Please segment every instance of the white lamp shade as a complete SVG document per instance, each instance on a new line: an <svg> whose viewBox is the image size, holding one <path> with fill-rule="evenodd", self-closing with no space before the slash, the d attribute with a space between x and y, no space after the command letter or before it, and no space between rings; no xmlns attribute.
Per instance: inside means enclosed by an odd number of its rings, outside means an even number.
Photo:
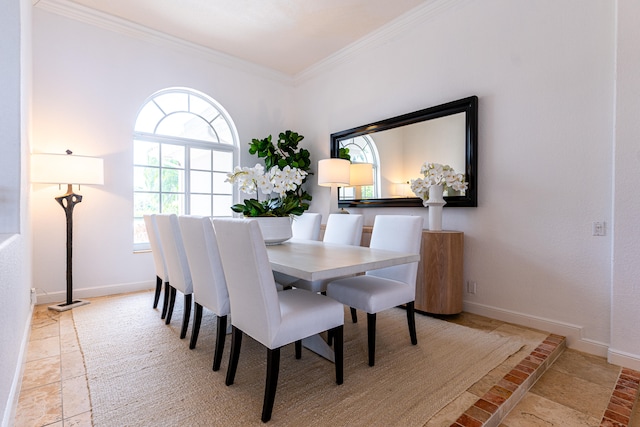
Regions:
<svg viewBox="0 0 640 427"><path fill-rule="evenodd" d="M412 193L410 188L410 184L407 182L403 182L401 183L395 183L395 191L394 196L401 197L415 197L415 194Z"/></svg>
<svg viewBox="0 0 640 427"><path fill-rule="evenodd" d="M31 181L37 183L70 184L104 185L103 159L94 157L79 156L70 154L31 154Z"/></svg>
<svg viewBox="0 0 640 427"><path fill-rule="evenodd" d="M352 163L350 166L350 186L364 186L373 185L373 165L370 163Z"/></svg>
<svg viewBox="0 0 640 427"><path fill-rule="evenodd" d="M341 186L349 186L350 178L350 162L347 160L338 158L322 159L318 163L318 185L331 187L332 185Z"/></svg>

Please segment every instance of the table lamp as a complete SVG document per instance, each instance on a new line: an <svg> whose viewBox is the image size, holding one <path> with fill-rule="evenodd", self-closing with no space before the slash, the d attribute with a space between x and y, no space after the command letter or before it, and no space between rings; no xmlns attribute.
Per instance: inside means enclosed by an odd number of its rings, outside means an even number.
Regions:
<svg viewBox="0 0 640 427"><path fill-rule="evenodd" d="M355 199L357 200L362 199L362 186L366 186L373 185L373 165L370 163L352 163L350 166L350 181L349 186L353 186L355 189Z"/></svg>
<svg viewBox="0 0 640 427"><path fill-rule="evenodd" d="M331 187L330 213L338 213L338 203L337 186L348 186L350 181L350 163L347 159L333 158L318 160L318 185L327 187Z"/></svg>
<svg viewBox="0 0 640 427"><path fill-rule="evenodd" d="M395 183L394 186L395 190L393 196L396 197L401 197L406 198L411 197L415 197L415 196L411 191L410 184L407 180L407 182L403 182Z"/></svg>
<svg viewBox="0 0 640 427"><path fill-rule="evenodd" d="M47 307L56 311L64 311L90 303L87 301L73 299L72 268L73 212L74 206L82 201L82 196L73 192L72 184L102 185L104 181L103 164L103 159L99 158L73 155L71 151L67 149L66 154L31 154L31 181L35 183L67 184L67 192L63 195L56 197L55 200L63 207L66 217L66 302Z"/></svg>

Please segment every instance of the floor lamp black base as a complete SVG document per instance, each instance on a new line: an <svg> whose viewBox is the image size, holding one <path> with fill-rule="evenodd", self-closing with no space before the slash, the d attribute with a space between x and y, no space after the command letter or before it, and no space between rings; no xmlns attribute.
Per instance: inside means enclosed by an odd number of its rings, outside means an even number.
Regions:
<svg viewBox="0 0 640 427"><path fill-rule="evenodd" d="M90 304L90 301L82 300L75 300L70 303L71 304L66 303L66 302L50 306L48 306L48 309L60 312L65 311L84 305Z"/></svg>

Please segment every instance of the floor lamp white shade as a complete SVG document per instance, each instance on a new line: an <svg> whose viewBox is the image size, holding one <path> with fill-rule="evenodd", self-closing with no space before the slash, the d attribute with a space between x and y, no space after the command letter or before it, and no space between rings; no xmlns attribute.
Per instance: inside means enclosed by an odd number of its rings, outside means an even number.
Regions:
<svg viewBox="0 0 640 427"><path fill-rule="evenodd" d="M82 196L73 192L72 185L76 184L99 185L104 184L103 159L99 158L73 155L68 149L66 155L56 154L31 154L31 181L35 183L67 184L67 193L55 198L65 211L66 221L66 301L48 308L58 311L65 311L81 305L88 304L88 301L73 299L72 260L73 225L73 208L82 201Z"/></svg>
<svg viewBox="0 0 640 427"><path fill-rule="evenodd" d="M350 161L338 158L322 159L318 163L318 185L327 187L331 187L331 196L329 213L334 213L338 211L338 199L337 188L340 186L348 186L350 181Z"/></svg>
<svg viewBox="0 0 640 427"><path fill-rule="evenodd" d="M70 184L104 185L103 159L94 157L81 156L66 154L32 154L31 159L31 181L35 183Z"/></svg>

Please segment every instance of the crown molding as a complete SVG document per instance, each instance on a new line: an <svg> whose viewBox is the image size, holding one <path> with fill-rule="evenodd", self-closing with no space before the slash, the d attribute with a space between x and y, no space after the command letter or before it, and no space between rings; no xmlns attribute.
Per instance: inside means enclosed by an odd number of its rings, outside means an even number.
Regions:
<svg viewBox="0 0 640 427"><path fill-rule="evenodd" d="M104 29L154 44L158 46L169 48L204 59L235 70L239 70L288 85L293 85L293 77L281 72L205 47L126 20L67 0L40 0L34 3L34 7L49 12Z"/></svg>
<svg viewBox="0 0 640 427"><path fill-rule="evenodd" d="M385 43L406 31L417 23L424 22L457 5L471 0L431 0L409 11L382 27L297 74L293 76L233 56L126 20L79 4L69 0L38 0L33 2L36 8L117 33L196 56L235 70L239 70L288 85L296 86L323 73L340 64L348 62L359 52Z"/></svg>
<svg viewBox="0 0 640 427"><path fill-rule="evenodd" d="M294 76L294 83L296 86L319 75L328 70L340 64L350 61L357 53L386 43L409 29L419 23L423 23L432 18L457 5L472 0L432 0L426 2L422 5L410 10L377 30L352 43L321 61L311 66Z"/></svg>

